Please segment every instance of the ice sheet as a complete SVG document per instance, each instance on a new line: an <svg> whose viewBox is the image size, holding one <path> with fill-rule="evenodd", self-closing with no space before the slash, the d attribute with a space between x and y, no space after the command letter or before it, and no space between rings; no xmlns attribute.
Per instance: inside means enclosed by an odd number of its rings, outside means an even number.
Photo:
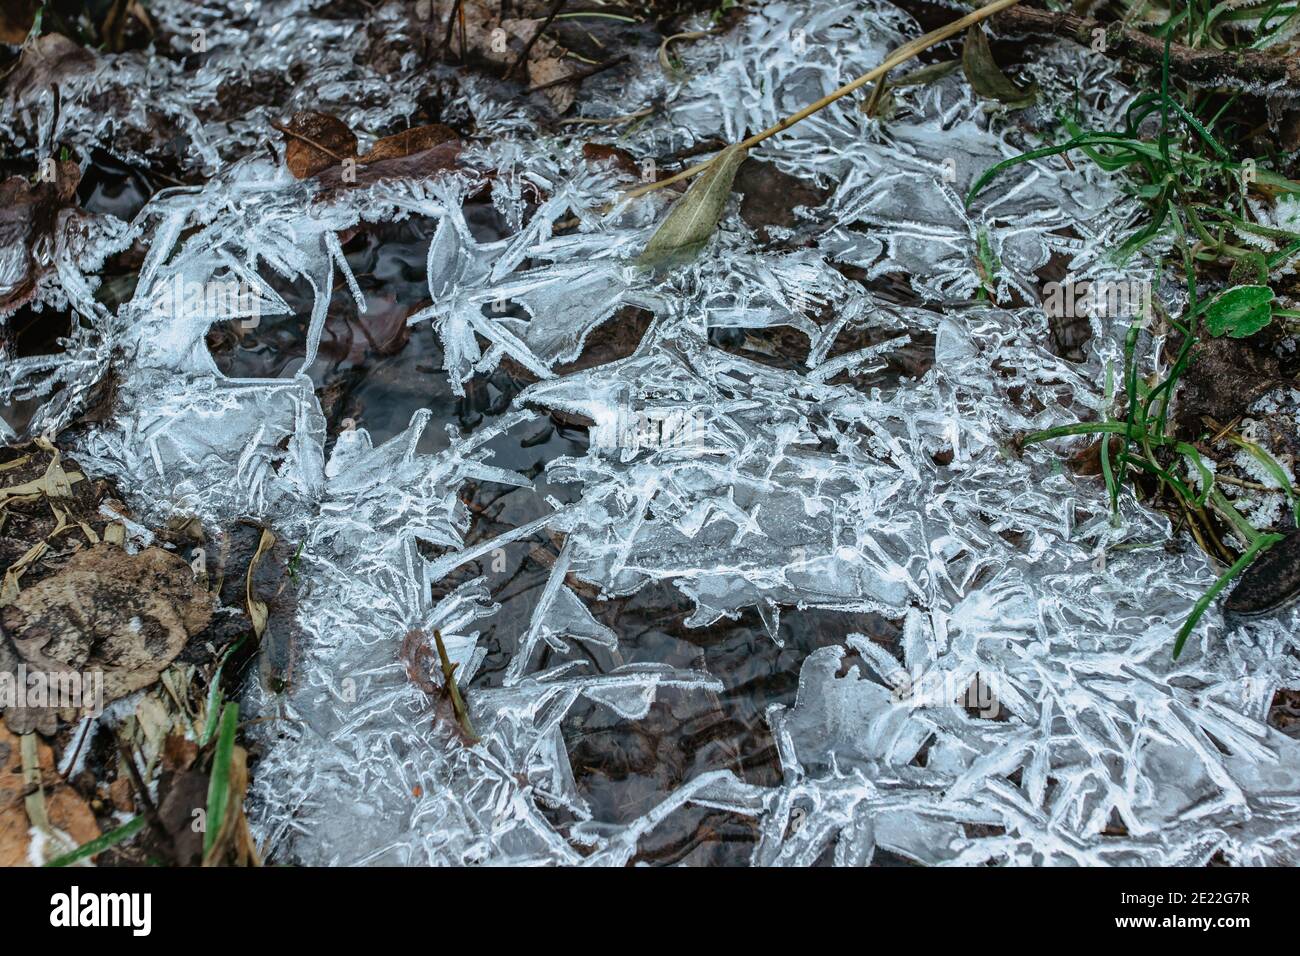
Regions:
<svg viewBox="0 0 1300 956"><path fill-rule="evenodd" d="M1082 364L1053 355L1036 273L1056 255L1078 279L1134 278L1105 257L1129 227L1134 207L1092 166L1048 160L1017 167L966 208L965 189L982 168L1051 134L1048 107L1029 114L1029 132L977 103L959 77L898 93L895 118L879 123L846 100L775 139L762 158L834 191L824 207L802 212L800 248L765 248L731 207L706 254L663 275L630 265L666 208L664 195L618 204L619 177L582 159L580 135L538 132L538 118L482 80L466 81L454 103L486 133L455 173L318 195L266 156L271 109L331 108L363 130L404 114L437 77L402 56L382 83L368 59L377 35L411 36L410 4L382 4L372 32L321 15L305 0L251 16L222 0L199 6L159 0L150 9L177 35L207 29L215 52L201 63L149 72L141 54L97 55L69 83L55 139L149 156L159 124L186 134L184 163L213 172L207 186L156 195L133 225L111 224L86 255L61 258L56 288L88 321L62 357L5 362L0 388L6 402L52 393L32 428L66 425L110 366L120 384L115 414L80 431L74 452L90 472L113 475L143 515L260 516L303 544L300 571L309 585L296 617L305 638L298 682L285 698L253 686L246 704L268 718L248 809L271 859L323 863L627 863L644 835L689 802L757 818L756 864L869 863L882 851L929 864L1294 862L1300 777L1297 744L1262 723L1274 689L1297 681L1294 616L1231 628L1211 609L1174 665L1173 634L1214 575L1203 556L1128 496L1112 524L1100 482L1063 473L1053 448L1012 449L1012 435L1097 413L1126 321L1095 318ZM665 582L693 602L692 627L755 610L778 641L783 613L872 610L905 623L896 649L849 632L804 660L796 702L769 710L784 781L761 787L720 769L690 779L633 822L602 819L576 787L560 724L580 699L635 721L661 693L718 693L716 677L651 661L595 670L579 648L617 646L576 586L609 598ZM509 417L420 453L428 411L378 449L363 428L330 435L308 376L335 283L356 288L336 239L343 229L412 215L438 220L426 267L431 305L410 319L435 325L455 390L508 357L536 378ZM685 77L666 77L648 55L631 83L591 80L576 106L583 116L626 116L657 100L664 106L618 141L635 155L665 153L716 134L733 140L830 91L920 29L889 3L765 3L732 32L683 47ZM272 279L303 282L314 292L303 366L282 380L228 379L203 345L209 327L235 314L160 315L150 304L167 283L216 281L236 274L277 307ZM538 497L542 518L465 548L467 480L531 488L531 480L493 464L488 444L500 433L548 410L591 421L589 453L550 461L545 480L579 489L571 504ZM545 529L564 543L502 683L475 687L481 623L495 612L489 582L472 578L433 600L433 586L490 549ZM1122 112L1128 96L1101 60L1062 44L1033 65L1049 105L1073 99L1096 125ZM461 736L407 672L403 644L427 642L435 627L444 635L481 742ZM568 374L557 371L624 304L655 315L633 356ZM112 313L91 301L95 269L130 228L151 249L134 298ZM794 328L809 350L795 369L760 364L719 346L725 329ZM298 63L304 76L277 99L213 113L214 90ZM37 84L5 112L9 129L39 153L52 115ZM460 213L463 197L486 185L511 234L478 241ZM933 340L934 363L915 377L873 378L893 349ZM913 298L894 302L843 275L904 276ZM990 291L1006 308L977 300L981 241L1000 263ZM556 222L574 215L578 231L555 236ZM840 345L870 331L873 346ZM133 88L130 110L112 97Z"/></svg>

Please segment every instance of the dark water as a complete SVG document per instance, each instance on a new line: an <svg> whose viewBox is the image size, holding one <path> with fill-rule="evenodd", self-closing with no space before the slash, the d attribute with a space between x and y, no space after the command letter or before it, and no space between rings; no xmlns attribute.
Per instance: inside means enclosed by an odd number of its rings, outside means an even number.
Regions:
<svg viewBox="0 0 1300 956"><path fill-rule="evenodd" d="M724 684L721 693L664 689L643 720L629 721L602 705L580 701L561 725L577 785L600 821L627 822L648 811L679 785L704 772L726 768L751 783L775 785L782 775L764 714L771 705L794 703L800 665L810 652L858 630L888 645L897 642L897 627L875 616L783 609L778 647L752 609L704 628L684 627L691 604L669 585L659 583L626 598L605 601L583 594L594 616L620 636L616 653L593 650L588 673L599 673L625 663L653 662L709 672ZM367 299L368 311L360 314L344 283L336 288L317 360L309 370L326 416L330 441L349 420L369 430L376 445L403 431L416 411L428 407L434 416L421 441L421 452L435 452L448 446L447 423L467 435L506 414L532 376L508 363L467 383L465 396L454 395L442 368L443 354L429 322L407 328L405 318L429 303L424 261L436 223L416 218L343 237L346 257ZM577 500L581 489L546 482L545 465L561 455L585 455L588 437L581 423L545 417L519 425L493 440L491 462L534 478L537 490L467 484L461 495L473 517L466 544L478 543L549 512L546 495L564 502ZM542 533L504 546L505 559L464 566L438 586L440 594L468 578L483 574L501 610L481 625L488 658L467 691L499 685L546 582L559 542ZM224 322L209 332L208 346L221 371L234 377L289 377L301 365L311 305L310 287L281 282L277 289L294 310L291 315L263 317L255 329ZM747 862L757 836L753 821L724 812L690 807L678 811L642 840L638 862L738 865ZM98 154L83 177L79 196L85 208L131 220L158 187L137 171ZM592 337L581 363L610 362L634 349L650 318L643 314L618 316ZM19 314L21 355L57 352L72 316ZM139 259L128 257L107 267L100 296L112 307L131 296ZM464 211L472 230L482 242L501 237L506 229L489 203L471 202ZM31 408L6 408L6 418L20 430ZM557 663L545 648L533 665L543 667Z"/></svg>
<svg viewBox="0 0 1300 956"><path fill-rule="evenodd" d="M580 701L561 725L577 785L600 821L627 822L647 812L679 785L702 773L724 768L755 784L777 784L782 776L764 715L769 706L794 702L800 665L809 653L856 630L888 644L897 641L897 627L875 616L784 609L778 647L752 609L704 628L686 628L692 605L668 584L649 586L631 597L605 601L583 595L594 616L620 636L616 654L592 649L588 673L600 673L624 663L653 662L710 672L724 684L721 693L664 690L643 720L629 721L602 705ZM434 417L421 442L423 452L447 447L446 422L467 434L509 412L515 395L532 380L526 373L504 367L468 382L465 396L454 396L444 373L438 341L427 323L398 336L403 318L429 303L424 262L435 223L413 220L352 238L344 248L372 311L360 316L346 288L336 292L319 358L312 370L333 435L347 417L369 430L377 444L402 431L417 409L430 408ZM535 478L537 491L486 484L467 486L461 494L473 517L466 543L483 541L549 512L544 496L571 502L580 489L546 482L545 463L559 456L586 454L587 431L573 422L544 418L520 425L491 442L492 462ZM468 690L499 685L545 585L560 543L543 534L504 545L504 556L464 566L436 588L443 594L470 577L484 576L501 610L481 625L488 658ZM758 837L753 821L720 811L685 807L643 839L638 860L657 863L743 864ZM281 290L298 311L295 316L269 320L240 338L221 330L210 339L218 364L230 375L288 375L299 365L310 304L304 290ZM466 214L480 241L498 237L502 226L489 205L469 204ZM645 325L612 332L613 349L631 350ZM533 664L544 667L557 663L547 647Z"/></svg>

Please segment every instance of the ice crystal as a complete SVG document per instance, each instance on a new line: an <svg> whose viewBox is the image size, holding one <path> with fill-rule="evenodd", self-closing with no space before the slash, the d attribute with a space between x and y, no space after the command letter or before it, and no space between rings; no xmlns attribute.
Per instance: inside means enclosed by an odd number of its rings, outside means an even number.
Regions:
<svg viewBox="0 0 1300 956"><path fill-rule="evenodd" d="M58 131L39 83L19 89L5 124L25 145L108 146L137 131L126 153L148 158L161 123L186 133L186 165L212 168L207 184L157 194L132 226L114 225L83 255L61 253L51 286L86 320L61 356L6 361L0 380L5 401L41 400L33 430L68 424L109 369L120 383L114 415L79 429L76 452L88 471L113 475L144 515L261 516L303 543L300 571L310 585L293 622L304 637L296 685L283 699L255 685L247 703L269 717L249 809L272 858L341 863L629 862L643 837L689 802L756 819L755 864L870 863L883 851L925 863L1117 863L1294 862L1300 746L1262 723L1275 687L1297 680L1293 618L1232 627L1212 610L1174 664L1172 637L1214 573L1160 518L1126 496L1114 524L1100 483L1061 472L1053 449L1014 450L1015 432L1067 423L1102 410L1107 367L1120 355L1119 324L1096 316L1082 364L1053 354L1037 274L1055 257L1080 279L1132 278L1105 255L1128 230L1134 207L1095 168L1048 159L1014 168L967 205L978 172L1052 132L1043 114L1032 136L977 103L958 78L900 92L892 121L869 118L847 99L773 140L762 158L833 191L825 206L800 211L799 244L767 248L731 208L701 258L658 274L631 265L667 206L663 195L623 204L618 174L588 163L574 137L538 134L534 116L480 80L467 80L454 104L486 135L453 172L330 191L294 179L267 155L269 102L210 112L207 93L298 63L306 76L286 94L289 107L332 108L365 130L407 113L436 78L402 55L385 83L367 62L373 39L301 2L251 16L237 3L151 5L172 36L206 29L214 51L193 76L174 62L154 75L135 53L74 61ZM850 630L803 660L796 701L767 712L784 779L762 787L718 768L684 781L634 821L607 820L585 800L569 764L561 722L583 700L638 721L662 693L711 694L724 688L711 674L645 661L597 666L621 636L594 615L600 601L667 583L690 599L692 628L754 610L777 641L785 614L873 611L904 623L895 647ZM436 221L425 268L430 304L409 320L434 325L455 392L508 359L535 379L506 416L421 453L429 411L377 448L364 428L329 434L310 375L336 284L367 305L337 238L343 230L415 216ZM716 134L733 140L832 90L920 30L891 4L765 3L732 32L683 48L684 77L664 76L647 56L629 84L594 78L577 103L586 116L622 116L663 104L620 142L636 154L665 153ZM203 341L212 323L242 319L238 309L160 310L167 289L235 278L256 290L259 312L286 311L286 285L310 289L304 363L282 379L230 379L219 372ZM540 531L563 543L499 682L475 682L497 596L484 578L452 578L475 560ZM1046 97L1072 98L1097 126L1122 113L1129 96L1100 59L1057 46L1033 68ZM536 481L492 463L491 442L546 411L590 422L587 454L554 458ZM438 718L439 697L412 680L401 648L442 633L480 742ZM527 490L532 518L466 546L467 512L457 493L471 480ZM134 296L113 312L93 298L94 270L130 234L150 246ZM627 305L654 314L633 354L572 372L591 334ZM786 326L806 348L783 365L744 358L728 336ZM477 239L461 211L466 196L484 189L508 228L501 239ZM418 29L389 3L376 14L398 43ZM911 375L888 372L889 358L912 347L932 357ZM902 275L909 302L862 283Z"/></svg>

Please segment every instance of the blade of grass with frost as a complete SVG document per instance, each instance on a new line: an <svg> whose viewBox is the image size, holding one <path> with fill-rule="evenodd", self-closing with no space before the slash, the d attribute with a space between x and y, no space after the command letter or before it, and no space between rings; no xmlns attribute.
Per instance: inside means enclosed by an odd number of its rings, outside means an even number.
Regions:
<svg viewBox="0 0 1300 956"><path fill-rule="evenodd" d="M748 150L737 144L723 150L674 205L641 254L635 261L638 266L649 268L681 264L695 257L715 231L724 209L739 167L747 156Z"/></svg>
<svg viewBox="0 0 1300 956"><path fill-rule="evenodd" d="M123 825L79 847L75 850L60 856L44 864L46 868L59 868L73 865L101 853L135 835L146 825L146 818L140 814Z"/></svg>

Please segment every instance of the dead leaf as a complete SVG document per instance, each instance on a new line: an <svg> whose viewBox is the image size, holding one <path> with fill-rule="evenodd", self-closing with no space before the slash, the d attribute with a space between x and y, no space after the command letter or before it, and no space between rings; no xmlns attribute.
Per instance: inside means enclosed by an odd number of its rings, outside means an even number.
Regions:
<svg viewBox="0 0 1300 956"><path fill-rule="evenodd" d="M583 144L582 152L585 160L592 165L603 164L610 164L615 168L634 177L639 177L641 169L635 158L626 150L611 145L593 142Z"/></svg>
<svg viewBox="0 0 1300 956"><path fill-rule="evenodd" d="M208 774L192 769L166 777L160 783L160 799L158 811L163 826L171 837L173 859L179 866L198 866L202 860L204 830L195 824L202 820L206 827L205 819L209 781Z"/></svg>
<svg viewBox="0 0 1300 956"><path fill-rule="evenodd" d="M639 266L651 268L680 264L694 258L712 236L722 215L736 175L749 152L738 145L732 145L721 151L696 179L684 195L676 201L665 220L659 227L636 262Z"/></svg>
<svg viewBox="0 0 1300 956"><path fill-rule="evenodd" d="M319 173L315 178L322 186L315 199L321 202L329 202L340 190L366 187L388 179L432 179L444 172L458 168L461 144L458 139L444 142L431 148L414 153L360 165L354 172L354 176L345 178L342 166L334 165Z"/></svg>
<svg viewBox="0 0 1300 956"><path fill-rule="evenodd" d="M0 275L0 317L10 314L31 300L41 277L54 268L52 256L37 251L45 247L53 249L68 222L63 213L66 209L76 210L70 215L77 216L76 190L81 176L79 165L69 160L41 164L36 173L44 178L33 183L20 176L12 176L0 184Z"/></svg>
<svg viewBox="0 0 1300 956"><path fill-rule="evenodd" d="M189 770L194 763L198 753L198 744L179 734L174 733L168 736L164 744L162 759L162 765L165 770L172 772L183 772Z"/></svg>
<svg viewBox="0 0 1300 956"><path fill-rule="evenodd" d="M136 806L133 787L129 778L126 774L122 774L109 785L109 795L115 809L119 812L134 815Z"/></svg>
<svg viewBox="0 0 1300 956"><path fill-rule="evenodd" d="M976 24L967 30L962 56L963 70L974 91L983 98L996 100L1013 109L1019 109L1031 105L1037 97L1037 84L1032 82L1026 87L1021 87L1005 75L994 60L987 38L981 25Z"/></svg>
<svg viewBox="0 0 1300 956"><path fill-rule="evenodd" d="M257 549L252 558L246 576L245 596L248 613L253 626L255 635L260 638L265 630L267 624L269 613L266 603L252 596L252 581L254 573L263 556L276 542L275 536L267 529L263 528Z"/></svg>
<svg viewBox="0 0 1300 956"><path fill-rule="evenodd" d="M71 39L59 33L48 33L37 38L25 47L17 65L4 84L4 108L11 116L25 102L47 94L51 86L62 86L75 76L93 72L98 66L98 58L94 52L83 47Z"/></svg>
<svg viewBox="0 0 1300 956"><path fill-rule="evenodd" d="M295 114L286 125L278 128L286 136L285 159L286 165L295 178L306 179L332 166L339 166L345 159L356 158L357 138L348 126L332 115L313 111L301 111Z"/></svg>
<svg viewBox="0 0 1300 956"><path fill-rule="evenodd" d="M102 675L103 704L154 683L191 637L207 626L212 614L212 596L196 585L189 565L181 558L159 548L149 548L133 556L104 543L74 554L61 570L23 591L0 615L15 651L30 670L53 674ZM70 720L76 711L66 707L61 715Z"/></svg>
<svg viewBox="0 0 1300 956"><path fill-rule="evenodd" d="M530 54L527 70L530 86L537 87L551 84L573 74L575 70L563 60L555 56L535 56ZM575 83L561 83L557 85L549 85L542 91L549 101L552 108L557 115L566 112L572 105L576 97L577 88ZM536 46L540 46L544 41L539 41L532 52L536 54Z"/></svg>
<svg viewBox="0 0 1300 956"><path fill-rule="evenodd" d="M443 124L429 124L378 139L368 153L361 157L360 162L367 164L408 156L434 147L446 142L460 140L456 131Z"/></svg>
<svg viewBox="0 0 1300 956"><path fill-rule="evenodd" d="M0 8L0 42L17 45L24 42L34 23L35 15L41 4L40 0L11 0Z"/></svg>
<svg viewBox="0 0 1300 956"><path fill-rule="evenodd" d="M25 792L20 737L0 725L0 867L28 866L32 824L24 804ZM67 836L67 842L76 847L96 838L101 834L91 809L78 793L59 777L55 769L54 753L49 745L37 740L36 751L47 821L51 827ZM51 856L62 851L51 846Z"/></svg>

